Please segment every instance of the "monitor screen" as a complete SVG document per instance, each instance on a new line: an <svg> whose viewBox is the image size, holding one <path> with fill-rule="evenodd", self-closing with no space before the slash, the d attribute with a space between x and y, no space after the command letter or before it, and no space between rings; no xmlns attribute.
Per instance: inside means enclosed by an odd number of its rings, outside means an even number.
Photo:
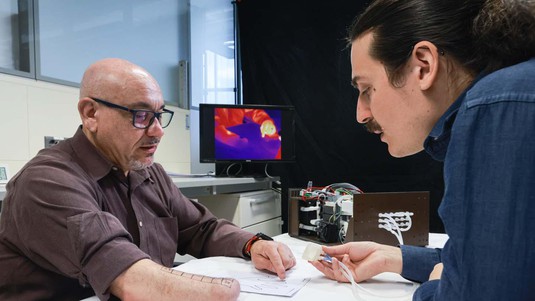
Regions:
<svg viewBox="0 0 535 301"><path fill-rule="evenodd" d="M293 106L259 105L234 105L200 104L199 108L200 130L200 162L205 163L262 162L268 163L277 162L295 162L294 116L296 112Z"/></svg>

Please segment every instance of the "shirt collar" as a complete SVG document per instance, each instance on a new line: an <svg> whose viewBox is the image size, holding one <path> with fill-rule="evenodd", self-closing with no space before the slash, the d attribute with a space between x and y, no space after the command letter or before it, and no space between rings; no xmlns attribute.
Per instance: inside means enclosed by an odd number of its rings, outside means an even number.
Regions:
<svg viewBox="0 0 535 301"><path fill-rule="evenodd" d="M112 171L116 171L114 164L110 161L91 143L82 130L82 126L80 125L72 139L72 147L77 157L77 159L80 165L95 181L102 179ZM144 169L130 172L131 180L133 180L137 183L140 183L149 178L149 174L146 168Z"/></svg>
<svg viewBox="0 0 535 301"><path fill-rule="evenodd" d="M481 74L474 79L474 80L463 92L446 111L437 122L424 142L424 149L432 158L438 161L444 161L449 143L450 139L451 131L459 109L464 101L468 92L476 82L480 80L485 74Z"/></svg>
<svg viewBox="0 0 535 301"><path fill-rule="evenodd" d="M456 117L458 111L466 95L466 91L464 91L447 110L441 117L437 122L429 134L427 139L438 140L447 132L451 130L451 127Z"/></svg>
<svg viewBox="0 0 535 301"><path fill-rule="evenodd" d="M77 157L77 160L82 167L91 177L97 181L107 175L113 168L113 164L103 156L89 140L83 132L82 127L80 125L72 139L72 147Z"/></svg>

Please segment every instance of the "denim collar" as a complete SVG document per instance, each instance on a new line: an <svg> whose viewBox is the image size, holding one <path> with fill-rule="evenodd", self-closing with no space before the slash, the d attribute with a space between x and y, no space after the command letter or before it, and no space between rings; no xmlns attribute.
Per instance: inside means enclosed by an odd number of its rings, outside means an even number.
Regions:
<svg viewBox="0 0 535 301"><path fill-rule="evenodd" d="M481 74L474 79L474 80L463 92L446 111L437 122L424 142L424 150L435 160L440 161L444 161L449 143L452 128L458 112L466 97L467 92L472 88L474 84L482 78L485 74Z"/></svg>

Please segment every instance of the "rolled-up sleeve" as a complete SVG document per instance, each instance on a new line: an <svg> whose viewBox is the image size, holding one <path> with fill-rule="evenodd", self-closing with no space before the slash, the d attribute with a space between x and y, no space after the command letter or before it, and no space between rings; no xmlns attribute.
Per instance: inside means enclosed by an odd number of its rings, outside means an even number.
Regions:
<svg viewBox="0 0 535 301"><path fill-rule="evenodd" d="M132 244L129 238L129 234L115 217L108 213L104 212L89 212L69 217L67 220L67 225L70 243L81 265L79 279L87 279L97 294L104 295L112 282L117 276L138 260L148 258L148 255Z"/></svg>
<svg viewBox="0 0 535 301"><path fill-rule="evenodd" d="M13 193L17 195L17 200L22 203L18 206L13 206L14 222L13 237L17 234L21 251L36 264L45 269L64 276L77 279L83 287L91 286L99 296L105 295L112 281L121 273L138 260L150 257L133 243L130 235L118 219L100 208L99 200L102 196L94 181L84 180L82 176L69 166L60 162L48 162L50 163L27 167L17 179L18 183ZM82 178L74 179L75 175ZM54 174L53 178L47 175Z"/></svg>

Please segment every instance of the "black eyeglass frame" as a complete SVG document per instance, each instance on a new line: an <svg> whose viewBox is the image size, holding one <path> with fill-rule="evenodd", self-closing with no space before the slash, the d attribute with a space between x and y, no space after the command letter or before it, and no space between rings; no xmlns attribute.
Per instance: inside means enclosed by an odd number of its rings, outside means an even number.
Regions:
<svg viewBox="0 0 535 301"><path fill-rule="evenodd" d="M159 122L162 128L166 128L171 122L174 115L174 112L170 110L164 108L162 112L155 112L150 110L140 109L132 109L119 105L97 98L88 97L98 103L100 103L108 107L123 110L132 113L132 125L137 128L142 129L146 129L150 127L153 123L157 117ZM145 112L152 113L153 115L146 126L142 127L136 124L135 119L136 121L136 114L139 112ZM164 126L161 122L161 116L166 113L171 114L168 122Z"/></svg>

